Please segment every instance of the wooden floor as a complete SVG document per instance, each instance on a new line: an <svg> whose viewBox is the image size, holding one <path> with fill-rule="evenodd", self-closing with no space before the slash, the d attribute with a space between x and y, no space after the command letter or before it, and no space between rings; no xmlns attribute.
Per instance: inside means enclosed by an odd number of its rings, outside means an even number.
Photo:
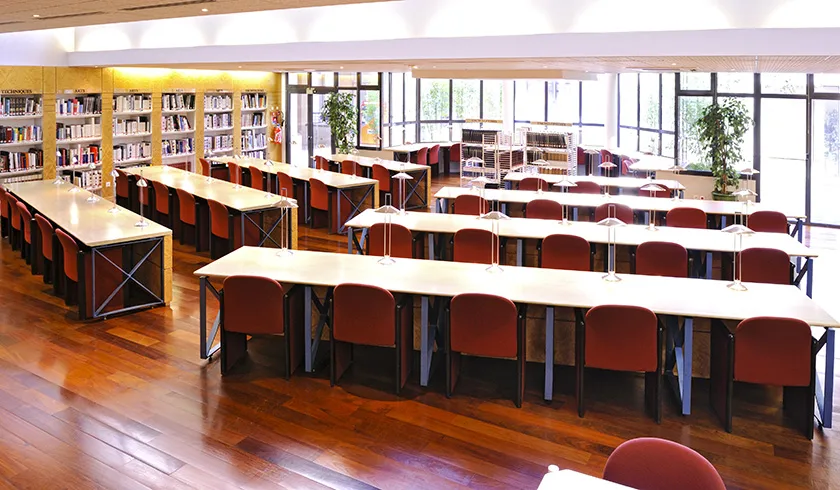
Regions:
<svg viewBox="0 0 840 490"><path fill-rule="evenodd" d="M536 488L549 463L600 476L607 457L619 443L637 436L667 437L698 450L714 464L731 488L840 488L840 429L819 431L811 443L782 419L780 390L738 386L734 435L724 432L708 408L707 383L695 382L692 416L680 417L669 397L661 426L643 414L642 379L638 376L594 372L590 378L587 416L580 420L574 410L572 368L558 368L557 395L551 405L541 401L542 365L529 365L525 405L519 410L512 404L514 368L511 362L469 358L454 398L443 397L442 366L436 366L429 389L421 389L413 375L402 398L391 395L390 370L381 368L389 353L368 348L357 351L357 363L336 388L330 388L324 359L315 375L298 374L288 382L281 377L280 342L259 338L250 345L250 359L234 375L221 379L218 361L207 363L198 359L198 282L191 273L210 259L176 244L174 301L170 306L102 322L78 323L75 316L3 241L0 254L0 488L166 488L430 488L469 487ZM837 266L838 232L813 229L808 240L832 258L820 263L818 287L831 294L830 270ZM301 229L304 248L346 252L346 239Z"/></svg>

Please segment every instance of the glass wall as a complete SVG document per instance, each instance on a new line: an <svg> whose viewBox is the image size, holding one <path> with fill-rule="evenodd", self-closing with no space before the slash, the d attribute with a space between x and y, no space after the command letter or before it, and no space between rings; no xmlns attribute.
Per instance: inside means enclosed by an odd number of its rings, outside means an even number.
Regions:
<svg viewBox="0 0 840 490"><path fill-rule="evenodd" d="M652 73L627 73L619 75L619 148L670 157L674 157L675 147L675 133L674 128L675 112L674 95L675 77L673 73L660 74Z"/></svg>

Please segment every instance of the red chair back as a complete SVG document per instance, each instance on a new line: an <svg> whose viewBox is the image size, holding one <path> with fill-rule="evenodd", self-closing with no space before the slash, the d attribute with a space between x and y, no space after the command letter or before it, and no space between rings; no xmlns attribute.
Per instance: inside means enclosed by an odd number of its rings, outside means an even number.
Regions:
<svg viewBox="0 0 840 490"><path fill-rule="evenodd" d="M601 194L601 187L597 183L589 181L578 181L574 187L569 187L567 191L571 193L592 194Z"/></svg>
<svg viewBox="0 0 840 490"><path fill-rule="evenodd" d="M570 270L589 271L591 268L591 250L589 242L585 239L576 235L554 234L544 238L541 246L540 257L540 267L545 268Z"/></svg>
<svg viewBox="0 0 840 490"><path fill-rule="evenodd" d="M116 178L116 194L118 197L128 199L130 194L129 179L128 175L123 171L119 169L116 169L118 174Z"/></svg>
<svg viewBox="0 0 840 490"><path fill-rule="evenodd" d="M605 149L603 149L599 151L600 158L602 163L609 162L613 162L613 156L611 152Z"/></svg>
<svg viewBox="0 0 840 490"><path fill-rule="evenodd" d="M229 213L226 206L212 199L207 199L207 201L210 213L211 229L211 233L219 238L228 239L229 237Z"/></svg>
<svg viewBox="0 0 840 490"><path fill-rule="evenodd" d="M24 239L26 243L31 244L31 226L32 216L25 204L21 202L17 202L17 206L20 214L23 233Z"/></svg>
<svg viewBox="0 0 840 490"><path fill-rule="evenodd" d="M211 175L211 165L207 160L203 158L199 158L200 170L202 175L206 177L212 176Z"/></svg>
<svg viewBox="0 0 840 490"><path fill-rule="evenodd" d="M625 442L618 446L608 458L604 471L604 480L635 488L650 490L669 490L678 488L682 490L725 490L726 488L720 476L714 466L700 454L689 448L668 440L653 438L637 438Z"/></svg>
<svg viewBox="0 0 840 490"><path fill-rule="evenodd" d="M630 167L633 163L632 160L626 157L622 157L621 160L621 174L623 175L627 175L631 173L631 171Z"/></svg>
<svg viewBox="0 0 840 490"><path fill-rule="evenodd" d="M329 191L327 186L321 181L314 178L309 178L310 192L310 204L312 208L325 211L329 211Z"/></svg>
<svg viewBox="0 0 840 490"><path fill-rule="evenodd" d="M411 161L418 164L424 165L428 165L428 159L427 157L429 149L424 147L419 149L414 157Z"/></svg>
<svg viewBox="0 0 840 490"><path fill-rule="evenodd" d="M169 188L165 185L156 181L150 181L154 190L155 196L155 208L158 213L169 214Z"/></svg>
<svg viewBox="0 0 840 490"><path fill-rule="evenodd" d="M264 190L265 188L263 180L263 173L258 167L254 166L249 167L250 180L250 184L251 188L259 190Z"/></svg>
<svg viewBox="0 0 840 490"><path fill-rule="evenodd" d="M506 298L487 294L468 293L456 295L450 302L450 347L452 351L475 355L510 358L517 356L517 330L518 312L515 304Z"/></svg>
<svg viewBox="0 0 840 490"><path fill-rule="evenodd" d="M283 189L286 189L286 197L294 198L294 185L293 180L287 173L277 172L278 186L279 184L278 194L281 195L283 194Z"/></svg>
<svg viewBox="0 0 840 490"><path fill-rule="evenodd" d="M460 163L462 160L462 143L456 143L451 146L449 150L450 162L453 163Z"/></svg>
<svg viewBox="0 0 840 490"><path fill-rule="evenodd" d="M788 233L788 225L787 218L783 213L775 211L757 211L749 215L747 222L748 226L754 231L763 232Z"/></svg>
<svg viewBox="0 0 840 490"><path fill-rule="evenodd" d="M756 317L741 321L735 332L735 363L734 380L776 386L809 386L811 381L812 337L810 325L798 319L766 317Z"/></svg>
<svg viewBox="0 0 840 490"><path fill-rule="evenodd" d="M585 365L589 367L625 371L656 372L659 355L657 348L657 336L658 328L656 315L649 309L637 306L617 305L601 305L588 310L585 319Z"/></svg>
<svg viewBox="0 0 840 490"><path fill-rule="evenodd" d="M751 282L788 285L791 284L791 266L790 257L783 251L777 249L765 248L747 248L738 254L738 261L740 265L741 280L745 282Z"/></svg>
<svg viewBox="0 0 840 490"><path fill-rule="evenodd" d="M433 145L428 151L427 161L428 165L435 165L439 163L440 145Z"/></svg>
<svg viewBox="0 0 840 490"><path fill-rule="evenodd" d="M7 196L6 190L1 187L0 186L0 217L9 218L9 210L6 196Z"/></svg>
<svg viewBox="0 0 840 490"><path fill-rule="evenodd" d="M372 174L373 178L379 182L379 190L382 192L391 192L391 175L389 170L383 166L379 164L374 164L372 168Z"/></svg>
<svg viewBox="0 0 840 490"><path fill-rule="evenodd" d="M611 216L616 218L622 221L626 224L633 224L634 221L632 208L626 205L618 203L605 203L598 206L595 210L595 221L597 222Z"/></svg>
<svg viewBox="0 0 840 490"><path fill-rule="evenodd" d="M518 189L526 191L538 191L536 190L549 191L549 185L547 181L541 178L537 177L527 177L520 181Z"/></svg>
<svg viewBox="0 0 840 490"><path fill-rule="evenodd" d="M229 172L229 182L236 184L241 184L242 175L241 168L239 165L231 161L230 160L227 164Z"/></svg>
<svg viewBox="0 0 840 490"><path fill-rule="evenodd" d="M640 244L637 248L636 252L635 273L645 275L672 277L688 277L688 252L682 245L671 242L650 241Z"/></svg>
<svg viewBox="0 0 840 490"><path fill-rule="evenodd" d="M410 230L404 226L392 223L391 225L391 245L390 256L400 258L413 258L413 236ZM368 247L368 254L376 256L384 256L385 252L385 242L387 234L387 226L383 223L376 223L370 228L367 241Z"/></svg>
<svg viewBox="0 0 840 490"><path fill-rule="evenodd" d="M457 197L454 202L454 214L479 216L489 211L489 205L488 201L480 196L472 194L464 194Z"/></svg>
<svg viewBox="0 0 840 490"><path fill-rule="evenodd" d="M241 275L227 277L223 283L223 308L224 312L222 327L225 331L253 334L284 334L284 289L282 285L274 280L262 277Z"/></svg>
<svg viewBox="0 0 840 490"><path fill-rule="evenodd" d="M326 170L330 170L330 166L329 162L325 157L316 155L314 158L315 158L315 168L317 169Z"/></svg>
<svg viewBox="0 0 840 490"><path fill-rule="evenodd" d="M697 208L685 207L679 207L670 209L666 215L666 224L671 227L704 229L707 228L707 214L702 210Z"/></svg>
<svg viewBox="0 0 840 490"><path fill-rule="evenodd" d="M62 230L56 227L55 231L63 250L63 254L64 272L66 277L74 282L78 282L78 256L79 248L77 242L70 236Z"/></svg>
<svg viewBox="0 0 840 490"><path fill-rule="evenodd" d="M181 222L190 225L196 225L195 206L195 199L192 194L179 188L176 188L179 204L179 217Z"/></svg>
<svg viewBox="0 0 840 490"><path fill-rule="evenodd" d="M10 194L7 194L7 200L9 204L10 208L11 220L12 228L15 230L21 230L21 226L20 211L17 205L19 201L18 201L16 197Z"/></svg>
<svg viewBox="0 0 840 490"><path fill-rule="evenodd" d="M467 228L457 231L454 236L453 255L453 260L457 262L488 264L492 263L494 255L500 246L499 237L488 230Z"/></svg>
<svg viewBox="0 0 840 490"><path fill-rule="evenodd" d="M362 166L356 162L351 160L345 160L340 165L341 169L341 173L347 175L351 175L362 176Z"/></svg>
<svg viewBox="0 0 840 490"><path fill-rule="evenodd" d="M559 203L555 201L547 199L536 199L526 203L525 215L527 218L536 219L548 219L563 220L563 206Z"/></svg>
<svg viewBox="0 0 840 490"><path fill-rule="evenodd" d="M40 214L35 214L35 220L40 230L43 257L48 260L53 260L52 251L52 243L54 231L52 224Z"/></svg>
<svg viewBox="0 0 840 490"><path fill-rule="evenodd" d="M396 303L393 295L387 290L372 285L344 283L335 287L333 297L334 315L331 319L334 339L338 341L358 344L380 346L394 346L396 342L395 329L395 321Z"/></svg>
<svg viewBox="0 0 840 490"><path fill-rule="evenodd" d="M587 162L587 156L585 151L582 147L578 146L577 149L577 155L576 153L577 159L577 165L585 165Z"/></svg>

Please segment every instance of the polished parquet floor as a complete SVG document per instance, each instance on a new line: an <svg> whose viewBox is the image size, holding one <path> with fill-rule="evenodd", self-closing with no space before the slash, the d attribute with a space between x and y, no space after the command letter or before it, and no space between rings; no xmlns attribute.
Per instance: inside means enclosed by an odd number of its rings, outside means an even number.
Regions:
<svg viewBox="0 0 840 490"><path fill-rule="evenodd" d="M574 409L572 368L558 368L557 396L551 405L541 401L542 365L529 366L525 404L517 410L511 401L512 367L504 361L469 359L455 396L448 401L443 394L442 365L435 368L430 388L421 390L414 376L399 399L391 393L390 370L379 369L389 353L367 348L357 351L357 362L338 387L330 388L324 358L314 376L299 373L287 382L282 377L279 341L261 338L251 343L249 361L234 375L221 379L218 361L202 362L198 355L198 282L191 273L210 259L176 244L173 302L170 306L101 322L81 323L40 278L33 276L5 241L0 250L0 488L224 489L229 488L536 488L549 463L600 476L609 453L624 440L642 435L669 438L698 450L715 465L731 488L840 488L840 429L819 430L811 443L782 419L780 390L745 387L737 389L735 433L726 434L708 408L707 383L696 381L692 416L681 417L667 397L661 426L643 414L642 379L633 375L595 373L589 384L587 416L580 420ZM835 309L837 286L830 274L840 272L840 232L813 228L807 238L824 255L818 260L816 292L825 305ZM346 252L346 239L302 228L301 248Z"/></svg>

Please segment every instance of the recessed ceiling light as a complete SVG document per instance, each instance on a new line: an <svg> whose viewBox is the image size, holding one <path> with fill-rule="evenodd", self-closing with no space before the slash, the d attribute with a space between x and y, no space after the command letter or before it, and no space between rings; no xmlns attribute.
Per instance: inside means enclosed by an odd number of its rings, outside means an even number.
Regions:
<svg viewBox="0 0 840 490"><path fill-rule="evenodd" d="M412 67L413 69L417 69L420 67L417 65L413 65Z"/></svg>
<svg viewBox="0 0 840 490"><path fill-rule="evenodd" d="M38 14L33 14L33 18L40 18L40 15Z"/></svg>
<svg viewBox="0 0 840 490"><path fill-rule="evenodd" d="M201 11L202 12L206 13L206 12L210 11L206 8L202 8Z"/></svg>
<svg viewBox="0 0 840 490"><path fill-rule="evenodd" d="M549 67L547 65L543 65L543 68L546 69Z"/></svg>
<svg viewBox="0 0 840 490"><path fill-rule="evenodd" d="M437 68L435 67L437 66L432 66L433 69Z"/></svg>
<svg viewBox="0 0 840 490"><path fill-rule="evenodd" d="M344 69L344 66L340 66L339 69L342 70Z"/></svg>
<svg viewBox="0 0 840 490"><path fill-rule="evenodd" d="M670 65L675 66L677 65L677 63L673 63Z"/></svg>
<svg viewBox="0 0 840 490"><path fill-rule="evenodd" d="M243 67L241 65L237 67L241 69Z"/></svg>

